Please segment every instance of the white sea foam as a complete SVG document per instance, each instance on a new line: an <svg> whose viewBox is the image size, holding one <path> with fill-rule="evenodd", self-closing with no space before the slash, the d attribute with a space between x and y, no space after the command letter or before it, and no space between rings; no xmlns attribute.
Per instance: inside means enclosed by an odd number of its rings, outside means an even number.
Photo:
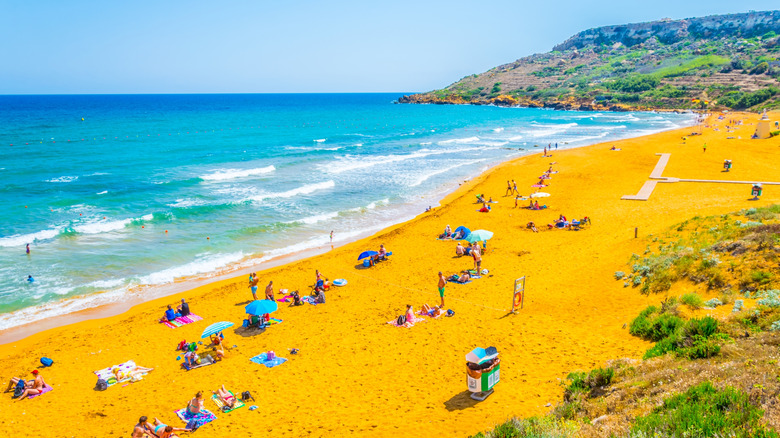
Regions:
<svg viewBox="0 0 780 438"><path fill-rule="evenodd" d="M55 183L67 183L72 182L78 180L79 176L60 176L62 177L53 178L49 180L44 181L46 182Z"/></svg>
<svg viewBox="0 0 780 438"><path fill-rule="evenodd" d="M314 139L313 141L318 143L322 143L326 141L328 139Z"/></svg>
<svg viewBox="0 0 780 438"><path fill-rule="evenodd" d="M431 142L421 142L420 145L430 145L433 143Z"/></svg>
<svg viewBox="0 0 780 438"><path fill-rule="evenodd" d="M518 142L524 138L521 134L520 136L514 136L507 139L510 142Z"/></svg>
<svg viewBox="0 0 780 438"><path fill-rule="evenodd" d="M344 147L304 147L288 146L284 148L287 150L293 150L314 151L336 151L341 149Z"/></svg>
<svg viewBox="0 0 780 438"><path fill-rule="evenodd" d="M73 231L82 234L98 234L116 231L124 229L127 225L133 222L132 217L127 219L108 221L98 221L75 225L72 227Z"/></svg>
<svg viewBox="0 0 780 438"><path fill-rule="evenodd" d="M209 174L200 177L205 181L223 181L260 175L270 173L276 170L275 166L271 165L265 167L248 169L221 169Z"/></svg>
<svg viewBox="0 0 780 438"><path fill-rule="evenodd" d="M462 148L464 149L440 150L436 150L422 149L414 153L403 155L384 155L369 157L365 156L347 155L337 158L336 162L324 164L319 166L323 172L337 174L371 167L379 165L384 165L414 159L422 158L433 155L448 154L455 154L462 152L481 150L485 148Z"/></svg>
<svg viewBox="0 0 780 438"><path fill-rule="evenodd" d="M186 198L176 199L176 202L167 205L170 207L175 208L186 208L196 206L206 205L207 203L202 200Z"/></svg>
<svg viewBox="0 0 780 438"><path fill-rule="evenodd" d="M473 136L474 137L460 138L445 140L437 142L438 145L457 144L463 144L472 143L476 142L480 140L479 137Z"/></svg>
<svg viewBox="0 0 780 438"><path fill-rule="evenodd" d="M307 217L301 219L297 219L292 221L288 221L287 223L302 223L311 225L319 222L331 219L338 217L339 213L337 212L333 212L329 213L324 214Z"/></svg>
<svg viewBox="0 0 780 438"><path fill-rule="evenodd" d="M498 133L503 131L505 129L502 127L498 127L500 128L494 128L493 131L494 132Z"/></svg>
<svg viewBox="0 0 780 438"><path fill-rule="evenodd" d="M96 193L98 195L100 195L108 193L107 189L106 191L105 189L104 191Z"/></svg>
<svg viewBox="0 0 780 438"><path fill-rule="evenodd" d="M22 247L29 243L51 239L57 236L62 231L62 227L39 231L35 233L21 234L0 238L0 247L13 247L18 246Z"/></svg>
<svg viewBox="0 0 780 438"><path fill-rule="evenodd" d="M335 183L332 179L324 182L309 184L283 192L275 193L268 193L256 195L249 197L248 200L257 201L261 201L266 199L279 198L290 198L295 196L309 194L319 190L323 190L335 187Z"/></svg>
<svg viewBox="0 0 780 438"><path fill-rule="evenodd" d="M564 124L555 125L543 124L532 125L535 128L542 128L540 129L535 129L529 133L530 136L535 138L546 137L552 136L565 131L579 125L575 122Z"/></svg>
<svg viewBox="0 0 780 438"><path fill-rule="evenodd" d="M447 167L433 171L419 177L410 184L409 183L409 187L415 187L420 185L427 180L434 176L445 173L460 167L470 164L486 161L488 159L480 159L478 160L471 160L463 162Z"/></svg>
<svg viewBox="0 0 780 438"><path fill-rule="evenodd" d="M239 251L234 253L224 254L217 254L205 253L197 255L194 261L181 265L172 267L144 276L139 279L140 284L151 285L156 285L170 283L178 278L189 277L200 274L215 272L224 267L237 262L244 258L244 253Z"/></svg>

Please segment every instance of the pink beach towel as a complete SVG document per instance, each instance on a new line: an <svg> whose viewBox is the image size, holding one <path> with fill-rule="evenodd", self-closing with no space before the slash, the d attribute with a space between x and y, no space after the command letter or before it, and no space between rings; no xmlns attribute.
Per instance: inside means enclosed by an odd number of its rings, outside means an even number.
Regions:
<svg viewBox="0 0 780 438"><path fill-rule="evenodd" d="M397 327L403 327L408 328L413 327L415 323L423 322L427 321L426 320L415 316L413 320L409 321L408 318L406 323L402 325L397 325L397 320L389 321L386 323Z"/></svg>
<svg viewBox="0 0 780 438"><path fill-rule="evenodd" d="M162 321L164 325L170 328L177 328L184 325L196 322L202 320L202 318L194 314L190 314L190 315L177 318L172 321Z"/></svg>
<svg viewBox="0 0 780 438"><path fill-rule="evenodd" d="M33 394L28 396L28 399L30 399L34 398L51 391L53 390L53 388L47 384L45 384L42 390L39 394Z"/></svg>

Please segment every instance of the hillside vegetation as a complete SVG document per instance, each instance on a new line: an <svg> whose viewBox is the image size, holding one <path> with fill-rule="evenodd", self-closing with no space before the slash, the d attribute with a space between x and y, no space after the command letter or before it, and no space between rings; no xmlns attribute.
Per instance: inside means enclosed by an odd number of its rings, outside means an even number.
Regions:
<svg viewBox="0 0 780 438"><path fill-rule="evenodd" d="M628 291L659 295L659 303L642 310L627 326L628 333L652 342L642 360L618 359L608 362L604 368L573 372L561 381L563 400L545 416L510 420L477 437L532 437L536 438L589 437L777 437L780 424L780 372L777 367L780 354L780 292L777 288L780 269L780 205L712 217L696 217L672 227L664 236L649 236L647 248L642 255L634 254L629 262L632 273L616 272L615 277ZM691 291L677 297L675 288Z"/></svg>
<svg viewBox="0 0 780 438"><path fill-rule="evenodd" d="M401 97L400 103L484 104L590 110L669 109L747 109L780 108L780 11L768 11L602 27L581 32L545 54L536 54L491 69L484 73L467 76L443 89Z"/></svg>

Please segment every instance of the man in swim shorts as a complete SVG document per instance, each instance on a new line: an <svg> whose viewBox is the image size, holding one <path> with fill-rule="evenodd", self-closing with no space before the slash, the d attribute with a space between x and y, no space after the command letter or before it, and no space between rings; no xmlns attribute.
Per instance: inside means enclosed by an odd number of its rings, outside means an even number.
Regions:
<svg viewBox="0 0 780 438"><path fill-rule="evenodd" d="M446 282L446 280L444 276L440 270L438 273L439 278L438 283L438 289L440 294L441 300L441 307L444 307L444 297Z"/></svg>
<svg viewBox="0 0 780 438"><path fill-rule="evenodd" d="M265 294L266 298L265 299L273 301L274 299L273 285L273 281L270 281L265 290Z"/></svg>

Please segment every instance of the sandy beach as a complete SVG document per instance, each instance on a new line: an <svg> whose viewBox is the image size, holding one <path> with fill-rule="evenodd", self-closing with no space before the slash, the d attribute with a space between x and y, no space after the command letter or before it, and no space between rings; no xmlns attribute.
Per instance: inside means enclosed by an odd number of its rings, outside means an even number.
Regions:
<svg viewBox="0 0 780 438"><path fill-rule="evenodd" d="M468 436L513 416L527 416L546 412L562 398L559 381L573 370L587 370L619 357L639 358L649 345L622 328L644 307L661 301L661 296L645 296L615 280L612 273L626 269L630 255L644 251L648 237L692 216L718 214L780 202L780 186L765 185L762 199L751 202L748 184L683 182L659 183L647 201L621 200L621 196L637 194L658 162L657 152L671 154L662 176L686 179L780 182L780 137L751 141L758 114L731 114L726 117L744 119L744 124L727 133L725 121L711 115L701 135L685 137L697 127L552 153L550 158L538 153L503 164L467 182L432 211L370 237L319 255L259 272L260 292L270 280L276 287L308 293L317 269L330 279L348 279L348 286L329 289L326 305L291 307L283 302L272 316L284 320L261 333L238 330L251 297L245 276L204 285L193 290L138 305L121 314L55 328L0 346L0 377L29 376L44 355L56 363L40 371L53 390L39 398L15 402L8 392L2 404L5 431L16 436L128 437L139 416L146 415L177 427L185 427L173 412L184 407L198 390L209 394L223 384L235 392L252 391L259 409L242 408L224 414L208 399L205 406L219 418L203 426L195 436L246 436L265 433L280 437L348 435L365 436ZM407 305L438 304L437 271L449 274L473 267L472 258L455 256L455 242L436 240L446 225L494 231L482 264L490 273L466 285L447 284L445 305L456 314L399 329L386 323L404 312ZM176 346L181 340L198 341L206 325L227 320L237 324L226 331L227 358L214 365L186 372L178 366ZM468 397L464 356L474 347L497 346L501 360L501 380L492 396L479 404ZM94 391L96 370L130 360L154 370L137 383L115 385L102 392ZM514 198L504 196L507 180L515 180L524 196L553 161L556 172L544 190L552 195L539 201L550 208L539 211L515 208ZM158 322L167 304L176 304L183 297L203 320L171 330ZM382 245L394 253L390 259L366 270L359 266L357 254ZM548 230L546 225L562 214L570 219L590 216L593 225L581 231ZM514 279L527 276L525 309L509 314ZM249 358L270 350L289 361L271 369L251 362ZM483 193L498 201L489 213L479 213L474 194ZM734 162L731 172L722 173L725 158ZM525 228L529 220L538 224L539 234Z"/></svg>

